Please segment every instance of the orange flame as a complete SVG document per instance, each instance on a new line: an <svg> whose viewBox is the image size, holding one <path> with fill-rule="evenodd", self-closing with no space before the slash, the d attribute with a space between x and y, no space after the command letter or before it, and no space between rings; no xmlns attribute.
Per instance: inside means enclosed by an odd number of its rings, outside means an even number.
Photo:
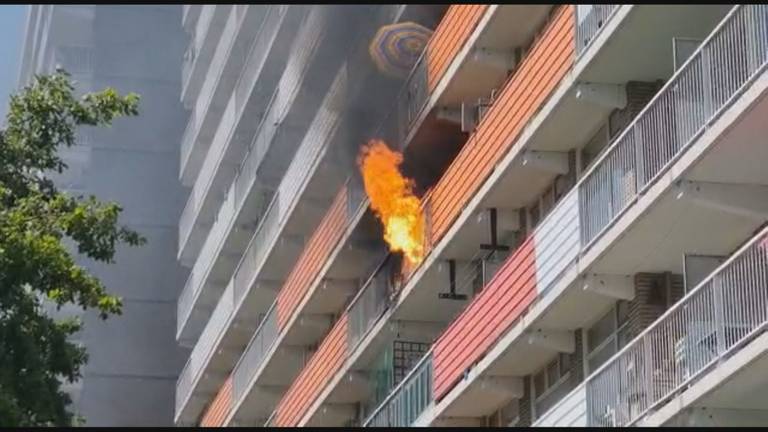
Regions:
<svg viewBox="0 0 768 432"><path fill-rule="evenodd" d="M414 181L405 177L400 172L399 167L403 160L402 154L391 150L382 140L371 140L362 150L358 162L362 173L365 190L370 200L372 209L383 225L385 230L384 237L391 251L403 253L409 264L416 265L423 259L424 218L420 206L420 201L413 193Z"/></svg>

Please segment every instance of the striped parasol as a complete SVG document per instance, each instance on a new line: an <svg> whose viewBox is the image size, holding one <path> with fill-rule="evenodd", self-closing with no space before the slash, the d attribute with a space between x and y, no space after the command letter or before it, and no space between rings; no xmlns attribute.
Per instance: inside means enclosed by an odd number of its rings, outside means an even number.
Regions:
<svg viewBox="0 0 768 432"><path fill-rule="evenodd" d="M398 77L405 77L415 64L430 38L432 31L414 22L404 22L383 26L378 30L369 47L369 53L379 69L388 74Z"/></svg>

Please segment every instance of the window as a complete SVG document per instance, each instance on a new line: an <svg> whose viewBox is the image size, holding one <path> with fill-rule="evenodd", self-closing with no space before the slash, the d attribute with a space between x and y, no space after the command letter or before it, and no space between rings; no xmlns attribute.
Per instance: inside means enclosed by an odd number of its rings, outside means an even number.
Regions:
<svg viewBox="0 0 768 432"><path fill-rule="evenodd" d="M540 220L539 202L538 198L528 209L528 219L529 223L528 228L529 232L533 232L537 226Z"/></svg>
<svg viewBox="0 0 768 432"><path fill-rule="evenodd" d="M515 426L519 420L519 399L512 399L508 404L498 409L497 411L486 417L486 426L491 427L502 427Z"/></svg>
<svg viewBox="0 0 768 432"><path fill-rule="evenodd" d="M559 354L544 368L533 376L533 385L534 409L535 417L539 417L544 414L573 389L575 385L575 380L570 379L571 375L570 373L573 362L573 356L576 354Z"/></svg>
<svg viewBox="0 0 768 432"><path fill-rule="evenodd" d="M628 328L628 303L625 301L619 301L613 308L588 329L586 331L587 360L588 372L593 372L609 359L629 342Z"/></svg>
<svg viewBox="0 0 768 432"><path fill-rule="evenodd" d="M555 387L568 377L571 367L573 354L569 354L561 353L546 366L533 376L533 385L535 400L538 401L543 398Z"/></svg>

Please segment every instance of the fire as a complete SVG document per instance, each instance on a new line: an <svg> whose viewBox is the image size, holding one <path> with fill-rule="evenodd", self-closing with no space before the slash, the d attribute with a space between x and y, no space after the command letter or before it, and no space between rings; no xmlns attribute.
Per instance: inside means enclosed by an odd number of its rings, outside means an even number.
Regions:
<svg viewBox="0 0 768 432"><path fill-rule="evenodd" d="M362 173L365 190L370 200L372 209L384 227L384 238L392 252L402 252L410 265L416 265L423 259L424 218L420 206L420 201L413 193L414 181L405 177L400 172L399 167L403 160L402 154L389 149L387 145L381 140L371 140L362 150L358 163Z"/></svg>

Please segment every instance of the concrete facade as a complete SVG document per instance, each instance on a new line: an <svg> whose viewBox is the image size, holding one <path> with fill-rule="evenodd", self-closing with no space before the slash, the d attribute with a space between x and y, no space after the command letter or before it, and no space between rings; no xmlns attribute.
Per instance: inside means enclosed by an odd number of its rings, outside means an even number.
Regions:
<svg viewBox="0 0 768 432"><path fill-rule="evenodd" d="M110 129L81 129L76 147L63 150L63 156L71 169L56 179L60 187L73 193L93 194L102 200L115 200L124 207L121 222L143 234L148 241L142 248L121 248L116 255L114 265L99 265L83 260L79 261L102 280L110 292L123 298L123 315L102 321L92 312L67 311L83 316L85 327L78 340L88 348L89 358L81 382L71 387L75 411L86 418L86 426L167 426L172 424L175 383L186 354L175 341L176 301L187 272L175 260L179 215L188 191L178 181L179 145L187 115L180 102L180 70L185 41L181 25L182 6L91 6L39 5L30 7L19 80L22 87L33 74L51 72L58 64L73 75L78 94L112 87L121 93L134 92L141 96L138 117L118 119Z"/></svg>

